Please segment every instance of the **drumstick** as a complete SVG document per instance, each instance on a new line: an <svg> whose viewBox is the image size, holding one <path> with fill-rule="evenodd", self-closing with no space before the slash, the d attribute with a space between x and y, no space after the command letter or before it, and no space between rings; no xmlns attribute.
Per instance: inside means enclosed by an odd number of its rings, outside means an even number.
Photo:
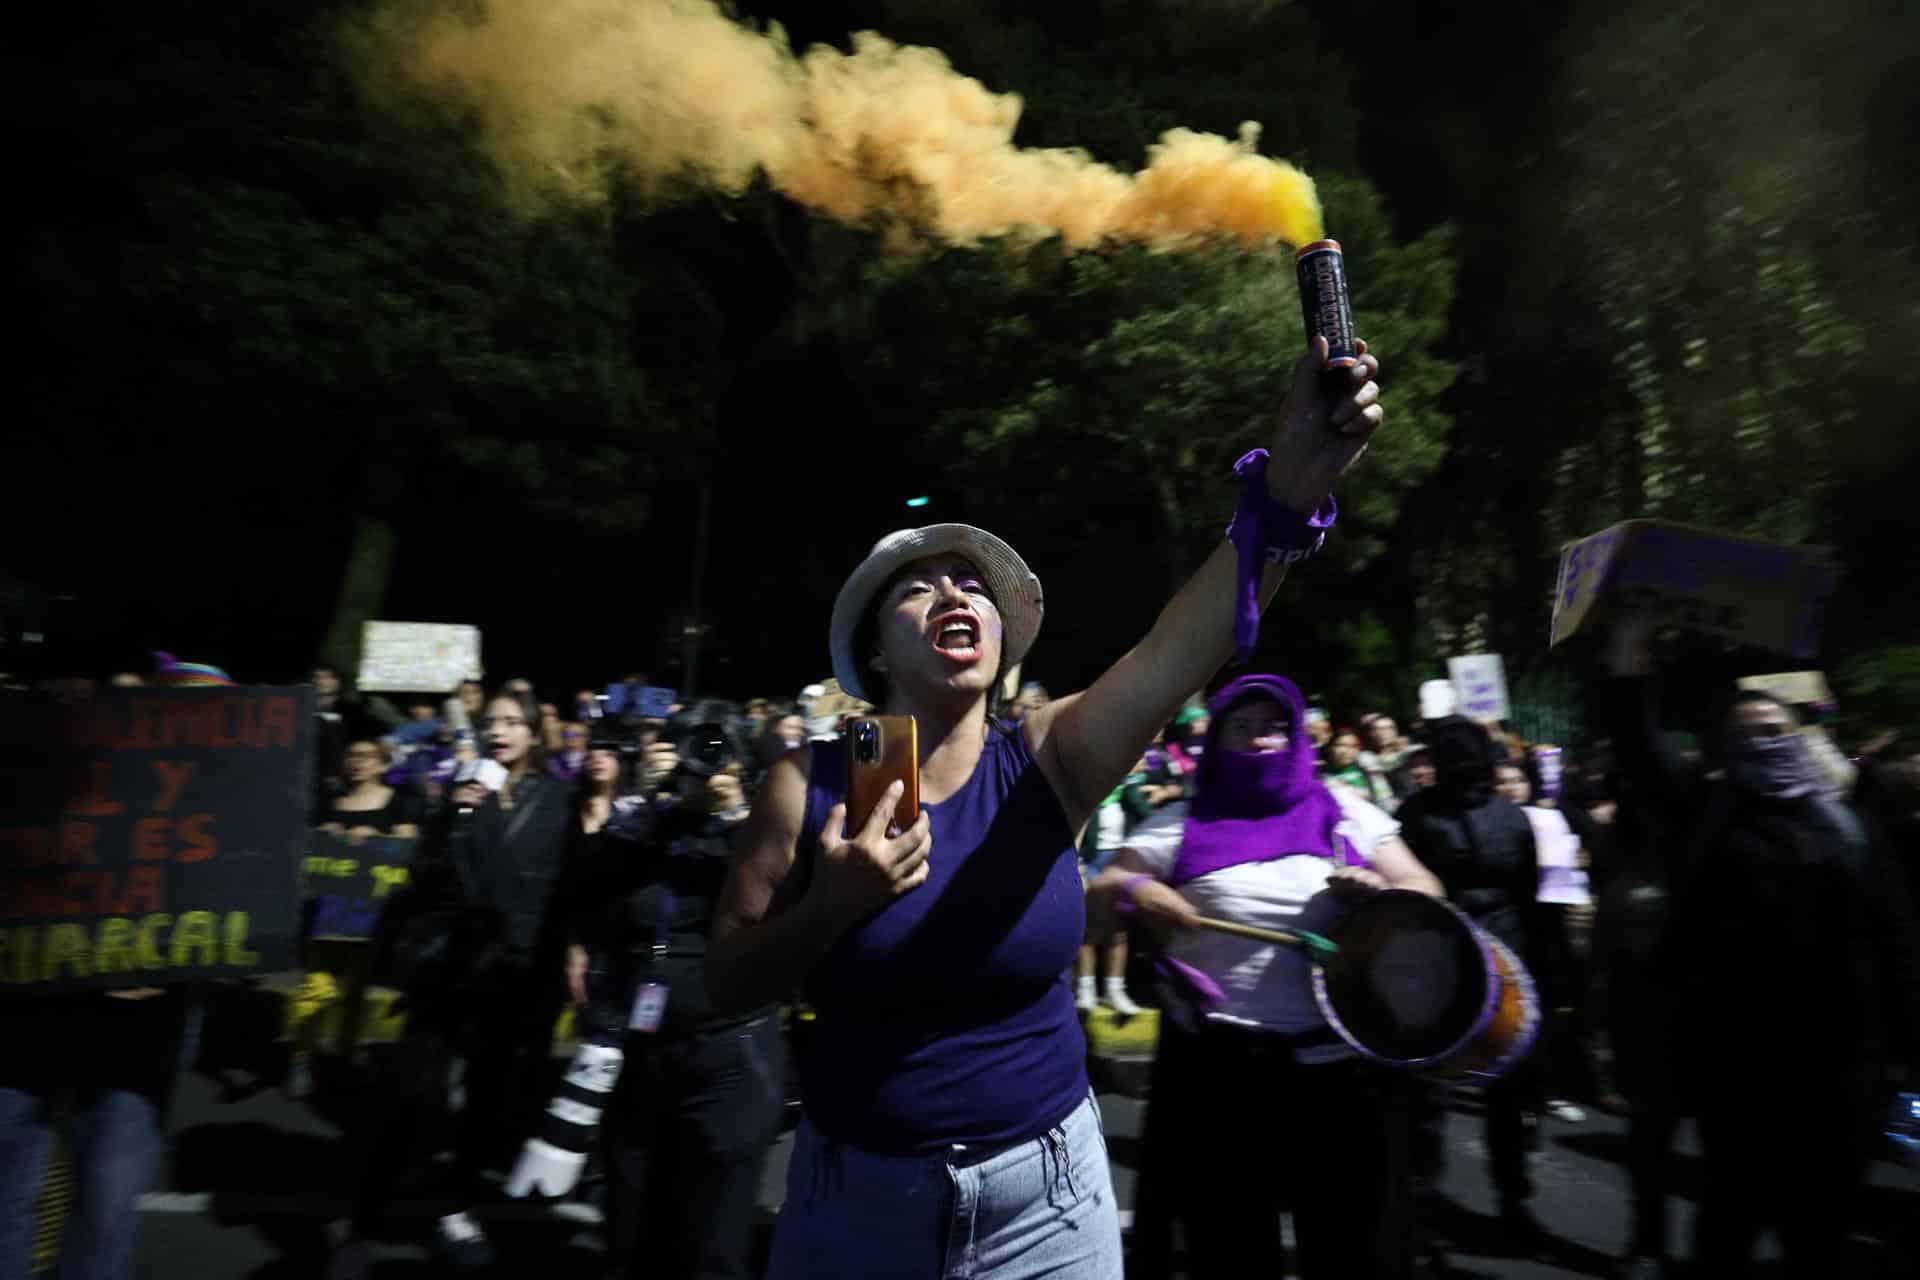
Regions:
<svg viewBox="0 0 1920 1280"><path fill-rule="evenodd" d="M1329 956L1339 953L1338 945L1320 935L1304 931L1279 931L1210 918L1201 917L1196 921L1199 926L1209 930L1266 942L1304 948L1322 956Z"/></svg>

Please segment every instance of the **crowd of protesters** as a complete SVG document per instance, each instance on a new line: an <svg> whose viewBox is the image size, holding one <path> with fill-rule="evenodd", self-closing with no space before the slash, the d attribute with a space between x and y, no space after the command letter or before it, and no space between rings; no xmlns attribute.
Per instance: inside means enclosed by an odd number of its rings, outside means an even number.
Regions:
<svg viewBox="0 0 1920 1280"><path fill-rule="evenodd" d="M1545 1048L1478 1079L1501 1222L1518 1245L1541 1248L1528 1153L1544 1107L1573 1122L1580 1101L1625 1100L1636 1227L1629 1274L1661 1275L1668 1159L1677 1120L1696 1120L1706 1169L1694 1252L1710 1275L1738 1274L1769 1227L1798 1275L1842 1275L1849 1213L1885 1126L1890 1085L1920 1077L1920 969L1909 897L1917 791L1910 740L1849 760L1792 707L1626 618L1588 680L1597 733L1562 750L1467 717L1424 689L1419 717L1331 715L1254 660L1263 610L1338 520L1331 490L1382 422L1376 360L1361 342L1343 373L1318 338L1300 360L1270 441L1234 465L1239 499L1226 535L1139 641L1085 690L1053 699L1035 685L1005 697L1042 628L1041 581L1005 541L965 524L903 530L882 539L842 584L828 630L834 680L784 701L650 705L644 676L550 700L525 679L439 690L403 706L353 695L333 668L313 671L319 748L311 822L340 840L413 839L408 879L379 912L364 973L400 993L406 1021L351 1129L350 1214L326 1261L330 1280L371 1275L374 1239L408 1227L401 1202L429 1203L424 1242L453 1270L477 1273L496 1260L476 1207L502 1191L571 1194L598 1157L615 1275L748 1276L756 1190L784 1108L790 1040L802 1104L768 1267L777 1280L939 1275L1114 1280L1124 1249L1083 1020L1140 1017L1142 995L1163 1015L1141 1163L1136 1271L1162 1274L1180 1231L1194 1280L1279 1268L1281 1209L1294 1215L1301 1276L1403 1276L1449 1252L1439 1195L1441 1086L1356 1044L1325 1009L1308 941L1374 903L1447 916L1525 962L1547 1011ZM58 1123L69 1132L76 1173L62 1276L129 1275L136 1198L162 1146L167 1092L196 1043L203 1005L192 989L43 999L19 1051L0 1055L0 1280L27 1275L33 1203ZM830 746L847 714L867 708L917 724L918 778L851 813L853 753ZM158 683L231 684L224 671L166 659ZM1444 974L1427 965L1393 978L1425 1011ZM559 1071L552 1040L569 1005L579 1044ZM1154 955L1154 992L1128 990L1133 954ZM784 1015L799 1000L816 1014L802 1041Z"/></svg>
<svg viewBox="0 0 1920 1280"><path fill-rule="evenodd" d="M1676 1125L1697 1115L1710 1156L1698 1251L1732 1263L1771 1216L1799 1259L1828 1261L1869 1149L1842 1140L1878 1102L1871 1071L1911 1054L1898 1013L1919 979L1904 909L1920 877L1920 746L1911 735L1879 732L1844 751L1821 725L1833 709L1743 694L1728 714L1806 745L1785 797L1688 798L1707 768L1736 777L1739 765L1711 747L1675 748L1644 655L1619 659L1617 716L1575 749L1527 742L1497 723L1370 712L1349 720L1308 705L1301 717L1315 775L1410 848L1447 897L1524 956L1546 1008L1541 1047L1529 1063L1485 1092L1489 1152L1504 1222L1523 1240L1546 1235L1527 1211L1529 1154L1544 1116L1578 1125L1593 1106L1629 1116L1634 1275L1659 1275L1666 1255L1666 1170ZM662 929L699 949L731 841L776 761L806 743L836 739L846 718L873 709L826 681L789 698L669 706L666 716L606 715L603 693L543 701L525 680L393 703L352 693L332 667L312 671L320 749L312 825L351 842L378 836L436 846L453 898L490 894L507 919L480 994L436 1004L430 979L411 972L413 1025L395 1070L408 1086L388 1092L356 1179L354 1232L336 1252L334 1276L356 1275L354 1244L427 1159L413 1117L431 1112L451 1059L463 1058L466 1125L455 1141L465 1185L445 1194L434 1243L449 1261L473 1268L490 1256L469 1204L485 1192L480 1175L509 1165L554 1082L542 1069L560 1006L588 1004L588 973L616 926L584 904L619 898L624 873L604 834L636 796L685 814L679 836L709 853ZM745 1030L750 1070L712 1066L704 1010L675 1008L667 1024L687 1039L666 1055L640 1037L609 1115L604 1176L610 1255L630 1267L648 1230L675 1241L686 1273L744 1273L748 1211L787 1090L782 1039L766 1008L718 1025ZM1766 1015L1727 997L1753 985L1723 969L1755 961L1752 930L1787 930L1795 947L1850 946L1863 990L1849 995L1859 1053L1830 1055L1820 1119L1784 1136L1790 1162L1752 1149L1738 1102L1766 1105L1748 1062L1721 1061ZM1124 781L1100 801L1080 840L1084 881L1141 865L1139 852L1195 801L1213 721L1197 695L1156 736ZM149 1101L100 1129L149 1163L160 1147L166 1076L192 1054L201 1006L174 991L157 1003L117 1000L112 1030L137 1013L166 1062L145 1063L135 1096ZM1075 970L1079 1011L1140 1014L1127 977L1157 942L1096 917ZM1805 910L1807 872L1777 852L1825 837L1875 848L1857 874L1868 890ZM661 1106L700 1103L721 1122L690 1151L663 1150ZM165 659L153 675L114 677L113 685L220 683L221 672ZM1415 1125L1409 1185L1429 1189L1438 1176L1439 1142ZM1030 682L998 706L1008 725L1049 704L1047 690ZM1764 1194L1760 1170L1793 1169L1794 1195ZM131 1228L92 1223L109 1252L130 1248ZM491 789L474 780L485 758L506 766L508 783ZM1784 964L1763 998L1774 1001L1797 980ZM1683 1033L1689 1012L1725 1034ZM1785 800L1807 797L1820 805L1798 817ZM1700 1105L1703 1077L1726 1102ZM1443 1244L1444 1231L1427 1222L1422 1239Z"/></svg>

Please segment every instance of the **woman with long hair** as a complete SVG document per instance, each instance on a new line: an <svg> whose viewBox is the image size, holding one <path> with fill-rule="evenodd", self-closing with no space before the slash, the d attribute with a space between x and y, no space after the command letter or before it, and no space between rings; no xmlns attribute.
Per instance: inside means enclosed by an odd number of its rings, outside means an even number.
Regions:
<svg viewBox="0 0 1920 1280"><path fill-rule="evenodd" d="M450 1059L465 1058L456 1155L427 1243L451 1268L465 1272L491 1265L494 1251L468 1210L484 1193L484 1173L507 1166L544 1103L553 1029L565 1001L558 941L549 910L574 818L570 787L547 772L538 738L539 710L529 695L502 693L482 704L479 759L462 765L415 859L409 886L410 920L392 924L399 966L410 973L407 1029L368 1129L372 1145L357 1183L352 1235L335 1254L330 1280L365 1276L372 1265L363 1237L380 1223L402 1177L418 1162L425 1117L445 1106Z"/></svg>

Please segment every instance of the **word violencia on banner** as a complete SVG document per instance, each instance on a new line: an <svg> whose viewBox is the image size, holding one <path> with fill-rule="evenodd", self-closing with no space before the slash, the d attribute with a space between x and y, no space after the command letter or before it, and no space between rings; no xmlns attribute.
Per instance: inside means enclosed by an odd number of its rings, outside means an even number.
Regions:
<svg viewBox="0 0 1920 1280"><path fill-rule="evenodd" d="M301 860L308 847L314 742L312 691L302 688L106 689L73 701L28 694L4 695L0 718L0 997L149 986L179 980L247 976L289 966L300 924Z"/></svg>

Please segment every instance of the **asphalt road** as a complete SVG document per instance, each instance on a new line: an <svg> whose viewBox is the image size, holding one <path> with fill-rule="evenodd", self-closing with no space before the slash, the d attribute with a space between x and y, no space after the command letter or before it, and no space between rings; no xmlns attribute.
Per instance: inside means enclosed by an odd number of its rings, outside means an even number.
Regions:
<svg viewBox="0 0 1920 1280"><path fill-rule="evenodd" d="M320 1276L331 1226L344 1214L349 1169L339 1123L354 1097L343 1088L330 1103L297 1101L248 1072L187 1076L176 1105L171 1148L141 1206L138 1275L153 1280L288 1280ZM1605 1275L1627 1240L1627 1211L1620 1160L1623 1124L1596 1112L1582 1125L1546 1120L1536 1161L1537 1215L1558 1240L1550 1259L1504 1257L1498 1247L1480 1122L1466 1109L1448 1116L1448 1196L1457 1208L1452 1225L1458 1274L1487 1277ZM504 1201L481 1212L502 1257L498 1275L560 1280L599 1275L598 1213L587 1203L537 1204ZM1848 1276L1913 1276L1915 1222L1920 1219L1920 1176L1882 1164L1863 1207L1867 1228L1854 1242L1857 1265ZM1124 1224L1129 1221L1143 1102L1117 1091L1101 1095ZM382 1280L432 1276L436 1270L418 1244L401 1238L377 1243L375 1276ZM1671 1210L1676 1240L1684 1242L1698 1171L1691 1147L1682 1146ZM778 1211L791 1135L786 1134L770 1156L761 1199L763 1237Z"/></svg>

